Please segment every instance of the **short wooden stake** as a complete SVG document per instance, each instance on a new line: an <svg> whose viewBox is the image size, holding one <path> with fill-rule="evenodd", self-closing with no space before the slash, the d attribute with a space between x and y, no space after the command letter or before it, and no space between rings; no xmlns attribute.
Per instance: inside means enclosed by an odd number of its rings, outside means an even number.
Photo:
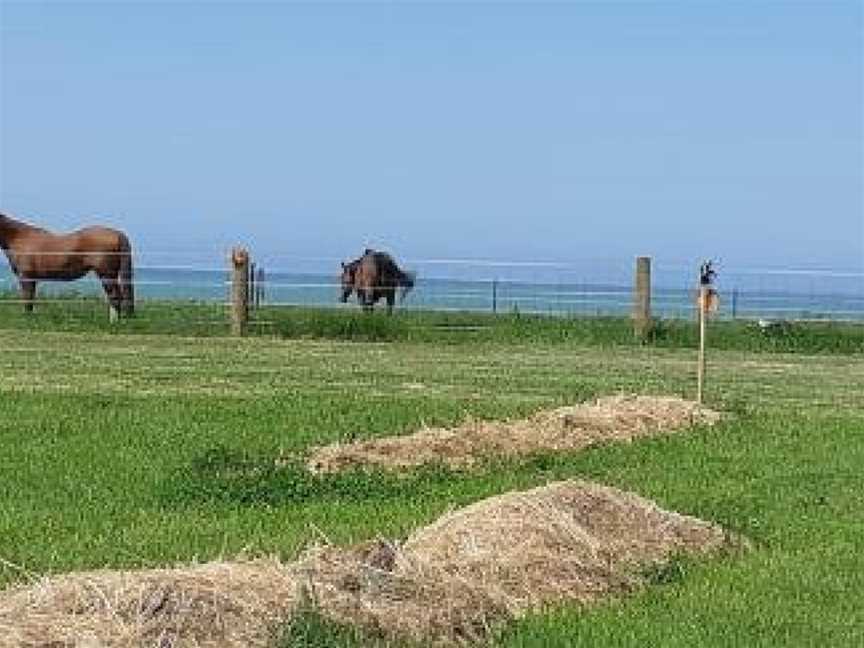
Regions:
<svg viewBox="0 0 864 648"><path fill-rule="evenodd" d="M701 284L698 302L699 320L699 349L697 373L697 403L702 404L705 379L705 368L706 325L710 287Z"/></svg>
<svg viewBox="0 0 864 648"><path fill-rule="evenodd" d="M232 273L231 304L231 331L234 336L244 336L247 330L248 318L249 276L249 254L244 248L236 247L232 250L231 259L233 268Z"/></svg>

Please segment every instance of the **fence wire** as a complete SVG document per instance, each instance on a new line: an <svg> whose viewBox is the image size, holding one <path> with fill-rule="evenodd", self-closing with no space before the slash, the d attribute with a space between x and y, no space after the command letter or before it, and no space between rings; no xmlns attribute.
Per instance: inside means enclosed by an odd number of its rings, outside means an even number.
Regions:
<svg viewBox="0 0 864 648"><path fill-rule="evenodd" d="M447 259L408 259L401 265L417 274L416 285L397 306L406 310L455 311L538 314L568 316L629 316L633 307L633 263L619 260L586 260L576 263ZM864 272L833 270L773 269L721 267L717 286L720 296L719 318L864 321ZM275 264L255 263L253 299L269 307L357 308L356 301L340 304L339 260L325 257L284 257L267 259ZM230 276L229 268L142 265L135 268L134 285L139 308L151 303L201 304L215 318L223 316L229 300ZM697 264L663 264L661 260L652 270L651 313L656 317L671 319L694 318ZM103 289L94 276L71 282L40 282L38 301L54 300L69 310L97 305ZM0 269L0 304L6 307L20 306L16 279L7 268Z"/></svg>

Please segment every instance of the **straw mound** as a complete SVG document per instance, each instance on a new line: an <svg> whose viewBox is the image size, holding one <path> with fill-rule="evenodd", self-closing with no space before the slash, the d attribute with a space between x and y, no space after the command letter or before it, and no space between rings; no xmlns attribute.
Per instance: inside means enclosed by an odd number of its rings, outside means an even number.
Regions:
<svg viewBox="0 0 864 648"><path fill-rule="evenodd" d="M447 644L481 642L493 626L512 617L505 601L485 589L483 583L473 583L441 569L439 565L416 562L395 544L381 540L349 551L330 548L312 549L301 561L298 573L303 575L307 586L306 593L314 606L326 617L340 623L358 626L374 636Z"/></svg>
<svg viewBox="0 0 864 648"><path fill-rule="evenodd" d="M642 569L680 554L704 554L731 546L723 529L697 519L662 510L650 501L616 489L576 480L494 497L448 514L416 532L401 545L381 540L350 548L322 547L313 548L294 564L284 565L275 560L206 564L183 568L118 572L93 572L49 578L32 585L0 591L0 647L152 647L156 648L268 646L279 627L310 603L331 620L358 626L375 635L443 644L460 644L483 641L494 627L546 604L565 601L587 603L605 595L625 592L643 583Z"/></svg>
<svg viewBox="0 0 864 648"><path fill-rule="evenodd" d="M152 646L163 648L186 646L237 648L268 643L275 628L288 615L296 600L297 586L285 567L275 560L260 560L252 562L216 562L182 568L129 571L96 571L45 578L29 586L0 591L0 647L50 648L73 647L78 648Z"/></svg>
<svg viewBox="0 0 864 648"><path fill-rule="evenodd" d="M609 487L577 481L557 483L525 492L504 494L458 510L417 531L401 547L381 541L352 551L320 549L309 554L300 564L311 594L325 615L343 622L358 623L377 634L450 644L482 640L491 628L546 604L565 601L587 603L605 595L627 591L641 584L643 567L664 562L672 555L703 554L730 546L730 540L721 528L699 520L663 510L646 499Z"/></svg>
<svg viewBox="0 0 864 648"><path fill-rule="evenodd" d="M620 396L602 398L597 401L541 412L527 419L507 422L469 421L453 429L429 428L410 435L319 447L313 450L307 462L308 469L314 472L328 473L355 467L375 466L393 469L411 468L430 463L443 463L453 468L469 467L484 457L512 457L542 451L572 451L608 441L629 441L636 438L672 432L697 424L711 425L721 418L718 413L693 402L673 397Z"/></svg>

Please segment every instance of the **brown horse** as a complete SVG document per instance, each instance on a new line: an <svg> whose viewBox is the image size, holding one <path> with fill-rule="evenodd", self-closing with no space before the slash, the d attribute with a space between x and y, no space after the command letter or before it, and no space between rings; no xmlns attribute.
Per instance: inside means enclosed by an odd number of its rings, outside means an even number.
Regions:
<svg viewBox="0 0 864 648"><path fill-rule="evenodd" d="M376 302L382 298L386 299L388 313L391 313L395 302L397 289L401 289L401 299L413 288L415 281L415 274L402 271L389 254L366 248L362 257L348 263L342 263L342 275L341 279L342 291L341 301L345 304L352 292L356 292L358 301L366 312L371 312Z"/></svg>
<svg viewBox="0 0 864 648"><path fill-rule="evenodd" d="M37 281L46 280L69 281L78 279L92 271L98 276L109 301L111 320L115 319L119 314L132 315L134 308L134 289L132 281L132 251L128 238L123 232L105 227L86 227L67 234L56 234L0 214L0 244L6 255L12 270L19 280L25 311L32 313Z"/></svg>

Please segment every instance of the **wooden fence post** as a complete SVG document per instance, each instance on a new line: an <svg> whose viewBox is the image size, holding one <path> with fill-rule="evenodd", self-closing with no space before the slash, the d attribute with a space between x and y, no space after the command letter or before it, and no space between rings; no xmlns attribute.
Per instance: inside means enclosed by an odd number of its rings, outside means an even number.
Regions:
<svg viewBox="0 0 864 648"><path fill-rule="evenodd" d="M648 339L652 330L651 307L651 257L641 256L636 258L636 265L633 312L634 328L634 334L643 341Z"/></svg>
<svg viewBox="0 0 864 648"><path fill-rule="evenodd" d="M233 268L232 273L231 304L231 333L236 336L244 336L247 330L248 316L249 278L249 254L244 248L236 247L232 250L231 259Z"/></svg>
<svg viewBox="0 0 864 648"><path fill-rule="evenodd" d="M498 280L494 279L492 283L492 310L493 314L497 313L497 296Z"/></svg>

